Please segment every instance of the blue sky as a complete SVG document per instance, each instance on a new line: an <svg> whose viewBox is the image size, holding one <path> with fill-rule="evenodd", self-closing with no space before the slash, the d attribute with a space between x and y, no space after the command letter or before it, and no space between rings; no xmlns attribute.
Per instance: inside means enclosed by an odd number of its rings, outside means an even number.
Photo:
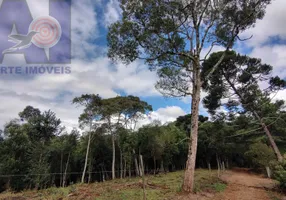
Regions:
<svg viewBox="0 0 286 200"><path fill-rule="evenodd" d="M165 98L154 88L157 78L155 72L150 72L143 62L137 61L127 66L120 63L114 64L110 62L106 55L107 50L106 41L107 26L120 18L120 9L117 0L72 0L72 46L73 58L71 66L72 70L72 74L60 75L44 75L27 77L11 76L0 77L0 128L8 121L16 117L19 112L29 105L45 110L52 109L62 120L64 125L69 129L77 126L78 117L82 110L71 104L73 98L82 94L90 93L99 94L105 98L113 97L117 95L132 95L139 96L153 106L152 119L158 119L163 122L175 120L178 116L190 113L190 98L174 99L176 98ZM267 8L265 18L257 23L255 27L242 34L240 38L246 38L253 35L252 39L246 42L237 44L236 49L238 52L247 54L251 56L261 58L263 62L270 64L274 66L274 74L286 78L286 30L285 26L286 22L286 0L276 0ZM27 0L33 18L48 14L48 0ZM23 65L24 59L23 55L10 55L5 57L6 63L18 65ZM277 94L275 98L280 99L285 99L286 92L282 91ZM200 114L207 115L206 111L201 105ZM142 121L142 125L151 121L147 119ZM212 51L218 51L222 48L216 47ZM207 48L202 50L204 55L208 50ZM206 96L203 92L202 96Z"/></svg>

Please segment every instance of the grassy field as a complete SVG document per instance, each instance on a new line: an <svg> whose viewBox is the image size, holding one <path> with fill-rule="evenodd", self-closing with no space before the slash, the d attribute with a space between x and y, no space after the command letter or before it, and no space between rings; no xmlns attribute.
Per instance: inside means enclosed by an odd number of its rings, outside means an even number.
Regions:
<svg viewBox="0 0 286 200"><path fill-rule="evenodd" d="M14 194L9 192L0 194L0 199L11 200L28 200L32 199L43 200L64 200L68 199L73 200L89 199L96 200L138 200L143 199L142 179L138 178L132 178L130 179L118 179L102 183L84 184L78 184L70 186L66 188L51 188L39 191L26 191ZM149 176L145 177L145 182L147 182L146 191L148 200L172 199L176 199L176 197L181 191L183 176L183 170L178 172L175 172L153 176ZM216 171L210 172L206 170L197 170L195 178L195 191L198 192L206 191L211 192L219 192L225 190L225 184L220 181L217 177Z"/></svg>

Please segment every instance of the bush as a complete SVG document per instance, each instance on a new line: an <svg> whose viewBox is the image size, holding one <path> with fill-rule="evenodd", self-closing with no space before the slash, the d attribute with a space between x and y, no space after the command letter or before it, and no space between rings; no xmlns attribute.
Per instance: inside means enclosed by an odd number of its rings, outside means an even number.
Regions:
<svg viewBox="0 0 286 200"><path fill-rule="evenodd" d="M248 151L245 154L246 160L247 158L252 165L254 167L257 169L262 167L264 168L268 178L271 178L272 174L271 172L273 168L272 166L276 166L276 164L274 164L276 160L276 157L272 149L264 143L259 142L257 143L251 144Z"/></svg>
<svg viewBox="0 0 286 200"><path fill-rule="evenodd" d="M286 190L286 155L284 155L284 160L275 166L274 171L274 178L278 181L279 181L281 189Z"/></svg>
<svg viewBox="0 0 286 200"><path fill-rule="evenodd" d="M245 157L252 163L254 167L271 167L269 166L272 161L276 160L275 154L274 153L272 149L265 144L260 142L252 144L251 144L248 151L245 153Z"/></svg>

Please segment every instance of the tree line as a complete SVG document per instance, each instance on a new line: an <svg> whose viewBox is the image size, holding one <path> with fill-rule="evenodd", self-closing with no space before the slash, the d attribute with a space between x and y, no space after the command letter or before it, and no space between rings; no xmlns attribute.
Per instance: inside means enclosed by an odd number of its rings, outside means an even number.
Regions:
<svg viewBox="0 0 286 200"><path fill-rule="evenodd" d="M87 183L125 177L141 176L145 173L154 174L162 172L188 169L190 142L194 141L193 113L179 117L176 121L165 124L155 120L151 123L142 127L138 127L141 120L147 117L152 110L152 106L138 97L132 96L120 96L104 99L97 94L85 94L73 99L73 105L82 107L83 111L79 118L79 125L81 131L75 129L68 133L60 120L53 111L42 111L29 105L19 114L18 118L7 123L1 132L0 147L1 159L0 163L1 189L12 189L17 191L25 189L41 189L53 186L66 186L78 182ZM286 120L285 104L283 100L274 100L275 94L286 87L286 81L272 74L273 66L262 63L260 59L251 58L232 51L212 53L202 65L201 80L207 79L201 87L208 95L202 100L204 107L210 112L210 118L199 115L196 120L198 121L198 132L196 158L196 167L223 170L232 166L261 168L270 176L274 173L281 183L285 182L285 160L283 156L285 152ZM224 55L219 68L209 76L205 76L212 68L212 64L218 61L223 53ZM144 170L140 165L141 157L144 163Z"/></svg>
<svg viewBox="0 0 286 200"><path fill-rule="evenodd" d="M81 136L76 130L66 135L60 121L51 110L42 112L30 106L18 115L24 122L11 121L4 128L1 143L2 158L0 170L2 174L16 174L21 172L30 175L23 178L9 177L2 182L3 187L11 187L17 190L24 188L44 188L54 184L64 186L72 182L83 182L135 175L143 175L139 165L138 156L142 156L145 163L146 171L170 170L185 169L185 173L182 190L192 193L194 186L194 176L195 166L212 168L215 164L219 170L234 165L264 167L270 176L270 168L280 171L279 180L285 180L286 163L284 158L285 114L283 100L274 101L275 94L286 87L285 80L272 75L273 66L262 63L260 59L248 57L232 51L238 41L244 41L251 38L241 38L241 33L255 25L256 21L264 17L266 8L272 0L195 0L179 1L175 0L165 1L158 0L144 1L130 0L119 2L122 10L122 18L109 27L107 38L108 44L108 56L114 61L118 60L128 64L138 59L144 60L151 70L156 70L159 78L156 87L162 94L175 97L191 97L191 115L179 118L176 122L162 125L157 122L137 129L138 121L153 109L150 105L133 96L102 99L99 95L89 94L74 99L73 103L84 107L84 111L78 120L84 131ZM198 114L201 100L211 115L211 120L206 120ZM211 53L215 45L224 48L222 52ZM68 174L69 170L81 173L80 178ZM101 178L94 176L93 171L101 171ZM207 91L207 96L202 99L201 90ZM73 143L77 144L71 148L68 144ZM51 175L52 171L61 175ZM112 171L109 175L103 171ZM100 157L97 152L103 153Z"/></svg>
<svg viewBox="0 0 286 200"><path fill-rule="evenodd" d="M144 174L154 174L186 169L188 146L190 138L188 134L191 128L190 123L192 115L178 117L176 121L163 124L159 120L154 120L149 124L136 128L136 123L150 111L152 107L137 97L132 96L103 99L98 95L81 95L72 102L86 106L79 119L82 131L75 129L70 132L66 131L61 122L52 111L43 111L28 105L16 119L12 120L6 124L0 138L0 183L1 191L9 189L16 191L27 189L42 189L54 186L62 187L81 182L88 183L104 181L116 178L127 178L137 176L142 176L143 172L139 164L139 159L141 155L144 162ZM223 170L234 166L243 167L253 167L268 172L267 168L274 170L277 165L277 158L272 148L269 140L258 120L247 112L240 112L235 114L231 112L217 112L210 118L203 116L199 116L199 128L198 149L196 161L196 167ZM267 105L269 116L265 122L275 141L280 150L284 153L286 140L286 112L282 110L284 104L280 101Z"/></svg>

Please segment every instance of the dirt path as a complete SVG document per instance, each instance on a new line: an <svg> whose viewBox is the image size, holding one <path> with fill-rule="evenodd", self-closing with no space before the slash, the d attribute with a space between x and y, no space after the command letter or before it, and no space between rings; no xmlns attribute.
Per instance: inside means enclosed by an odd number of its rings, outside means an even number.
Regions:
<svg viewBox="0 0 286 200"><path fill-rule="evenodd" d="M272 200L266 190L270 190L275 186L275 182L273 180L261 177L262 176L255 175L251 173L247 170L239 169L240 170L235 170L228 172L225 173L222 177L223 180L227 182L228 185L225 191L221 193L216 195L211 199L216 200L268 200Z"/></svg>
<svg viewBox="0 0 286 200"><path fill-rule="evenodd" d="M177 200L270 200L277 199L286 200L284 196L284 198L274 192L270 192L275 186L276 184L274 180L268 179L258 175L252 173L247 169L235 169L237 170L228 171L223 174L221 178L227 183L227 188L223 192L214 194L212 193L205 192L198 194L187 195L183 195L177 198ZM274 194L276 198L271 198Z"/></svg>

